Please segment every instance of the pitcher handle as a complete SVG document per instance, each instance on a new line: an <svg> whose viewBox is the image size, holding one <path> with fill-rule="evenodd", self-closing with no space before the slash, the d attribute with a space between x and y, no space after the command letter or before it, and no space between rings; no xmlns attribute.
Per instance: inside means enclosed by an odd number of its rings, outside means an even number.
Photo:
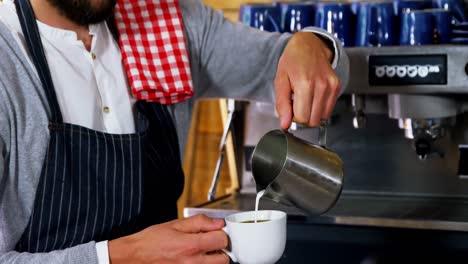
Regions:
<svg viewBox="0 0 468 264"><path fill-rule="evenodd" d="M319 146L324 147L326 147L327 135L327 120L321 120L318 128L319 130L319 135L318 142Z"/></svg>

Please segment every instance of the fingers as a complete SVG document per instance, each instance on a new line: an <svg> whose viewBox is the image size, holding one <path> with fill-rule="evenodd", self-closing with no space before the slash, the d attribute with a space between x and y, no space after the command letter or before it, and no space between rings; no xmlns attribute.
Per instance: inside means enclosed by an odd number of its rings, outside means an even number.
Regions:
<svg viewBox="0 0 468 264"><path fill-rule="evenodd" d="M290 124L290 115L292 107L292 116L293 120L304 125L311 126L317 126L321 119L328 119L332 112L339 94L339 81L335 73L330 64L330 61L334 55L332 49L329 49L325 42L320 38L313 34L294 34L284 51L278 64L278 68L277 77L275 81L277 96L277 109L280 114L281 120L281 128L286 129ZM291 108L290 93L294 93L294 100Z"/></svg>
<svg viewBox="0 0 468 264"><path fill-rule="evenodd" d="M214 254L209 254L201 255L201 262L199 263L210 264L225 264L230 263L229 258L226 254L222 253L216 253Z"/></svg>
<svg viewBox="0 0 468 264"><path fill-rule="evenodd" d="M293 104L294 121L312 127L319 126L320 120L324 120L329 118L335 106L340 89L340 82L332 70L330 74L323 74L328 77L322 78L324 77L315 78L315 81L309 81L305 82L301 85L296 87L296 95Z"/></svg>
<svg viewBox="0 0 468 264"><path fill-rule="evenodd" d="M180 232L191 233L209 232L211 231L220 230L224 225L224 220L218 219L210 218L204 215L196 215L198 216L193 216L185 219L179 220L174 221L173 227Z"/></svg>
<svg viewBox="0 0 468 264"><path fill-rule="evenodd" d="M294 121L303 124L308 124L311 116L311 112L312 102L314 101L315 93L314 87L311 81L304 81L299 83L295 93L295 96L293 104L294 114Z"/></svg>
<svg viewBox="0 0 468 264"><path fill-rule="evenodd" d="M339 79L337 78L335 74L334 74L329 77L329 86L331 91L326 102L325 109L324 113L323 111L322 119L328 119L331 115L336 104L336 102L340 92L341 86Z"/></svg>
<svg viewBox="0 0 468 264"><path fill-rule="evenodd" d="M195 243L200 252L210 252L223 249L227 247L228 245L228 239L226 234L222 231L214 231L212 232L196 234L192 234L193 243Z"/></svg>
<svg viewBox="0 0 468 264"><path fill-rule="evenodd" d="M320 79L315 82L314 93L314 97L312 105L312 110L310 115L310 119L308 121L308 125L314 127L319 126L320 121L322 117L322 114L324 110L325 100L327 100L327 88L328 84Z"/></svg>
<svg viewBox="0 0 468 264"><path fill-rule="evenodd" d="M288 129L291 124L292 120L292 102L291 98L292 92L292 88L289 81L288 75L285 72L284 74L279 70L277 75L275 79L276 101L276 108L280 118L280 123L281 129L285 130Z"/></svg>

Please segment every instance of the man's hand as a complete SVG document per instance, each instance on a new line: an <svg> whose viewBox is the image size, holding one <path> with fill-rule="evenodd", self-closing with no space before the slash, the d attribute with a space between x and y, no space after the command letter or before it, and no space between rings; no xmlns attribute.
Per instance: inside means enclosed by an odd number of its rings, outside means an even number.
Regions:
<svg viewBox="0 0 468 264"><path fill-rule="evenodd" d="M110 264L129 263L189 263L212 264L229 263L229 257L223 253L218 253L218 251L227 247L228 241L226 234L221 230L224 225L224 221L220 219L214 219L201 215L200 215L181 220L177 220L157 225L152 226L136 234L110 241L109 240L109 247Z"/></svg>
<svg viewBox="0 0 468 264"><path fill-rule="evenodd" d="M312 127L318 126L320 121L326 119L331 115L340 91L340 82L331 66L331 61L333 56L332 52L322 40L315 34L308 32L301 32L295 34L290 40L285 49L279 61L275 82L276 98L276 106L280 119L281 129L288 129L292 121Z"/></svg>

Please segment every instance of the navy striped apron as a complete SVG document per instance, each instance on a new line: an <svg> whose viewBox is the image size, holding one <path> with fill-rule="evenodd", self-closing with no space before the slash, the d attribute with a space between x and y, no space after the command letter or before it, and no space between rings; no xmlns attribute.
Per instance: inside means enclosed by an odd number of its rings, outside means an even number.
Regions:
<svg viewBox="0 0 468 264"><path fill-rule="evenodd" d="M47 252L67 248L92 241L109 240L134 233L154 224L165 222L177 218L177 200L183 189L183 176L175 127L166 106L140 101L135 104L137 133L120 135L100 132L76 125L63 123L62 117L34 15L29 0L15 0L16 7L28 48L46 93L51 112L51 119L49 123L50 139L38 186L30 220L16 247L18 252Z"/></svg>

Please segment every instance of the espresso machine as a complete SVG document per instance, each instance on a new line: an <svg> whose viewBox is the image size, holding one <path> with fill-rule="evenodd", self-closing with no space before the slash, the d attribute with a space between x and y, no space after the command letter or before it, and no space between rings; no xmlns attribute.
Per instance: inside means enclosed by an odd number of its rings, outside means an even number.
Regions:
<svg viewBox="0 0 468 264"><path fill-rule="evenodd" d="M318 263L422 263L422 256L437 263L466 263L468 256L468 47L459 45L440 45L436 46L384 47L374 48L346 48L350 63L350 79L344 93L338 101L333 116L328 120L327 147L338 154L344 162L344 186L340 197L332 209L321 216L310 216L296 208L288 207L266 200L260 203L260 208L284 210L288 213L288 246L282 263L310 263L312 257ZM197 206L185 209L186 216L202 213L217 217L223 217L233 212L253 209L256 190L251 171L251 155L260 138L270 130L280 128L274 105L250 102L243 110L242 148L238 150L241 168L239 178L241 187L238 193ZM289 131L296 136L316 144L318 129L294 124ZM412 256L414 261L407 261L395 256Z"/></svg>

